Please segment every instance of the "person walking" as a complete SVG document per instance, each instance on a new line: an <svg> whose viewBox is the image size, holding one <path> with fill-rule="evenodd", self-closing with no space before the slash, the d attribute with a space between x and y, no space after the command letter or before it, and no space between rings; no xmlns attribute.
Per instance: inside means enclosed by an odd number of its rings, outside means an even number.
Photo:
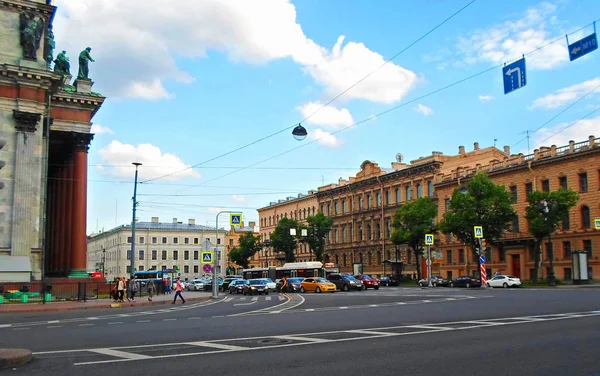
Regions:
<svg viewBox="0 0 600 376"><path fill-rule="evenodd" d="M283 276L282 278L282 282L281 291L283 293L287 293L288 291L288 281L287 276Z"/></svg>
<svg viewBox="0 0 600 376"><path fill-rule="evenodd" d="M180 277L177 277L176 281L176 285L175 290L176 291L172 304L175 304L178 296L179 298L180 296L183 305L185 302L185 300L183 296L182 295L183 285L180 280Z"/></svg>
<svg viewBox="0 0 600 376"><path fill-rule="evenodd" d="M122 277L118 279L117 288L118 295L118 299L120 302L124 302L125 285L125 281L123 277Z"/></svg>
<svg viewBox="0 0 600 376"><path fill-rule="evenodd" d="M135 296L138 290L138 282L134 276L131 280L130 278L129 287L131 301L135 302Z"/></svg>
<svg viewBox="0 0 600 376"><path fill-rule="evenodd" d="M153 279L150 279L147 284L148 301L152 301L153 296L155 293L155 291L156 287L154 282Z"/></svg>

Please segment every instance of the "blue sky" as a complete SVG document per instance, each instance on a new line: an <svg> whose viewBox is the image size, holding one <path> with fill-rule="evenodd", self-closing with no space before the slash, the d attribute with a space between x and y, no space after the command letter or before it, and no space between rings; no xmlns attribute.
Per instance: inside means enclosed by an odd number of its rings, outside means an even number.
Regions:
<svg viewBox="0 0 600 376"><path fill-rule="evenodd" d="M323 105L447 18L470 1L307 1L264 0L179 2L175 1L55 0L58 10L54 24L58 50L66 49L74 62L77 52L90 45L96 62L91 64L90 75L95 82L94 90L107 95L106 102L93 120L96 135L89 153L88 232L130 222L134 171L130 163L140 160L139 221L158 215L162 221L196 219L199 224L213 224L217 210L242 210L246 221L259 219L255 209L269 203L355 174L366 158L388 168L399 152L409 161L436 151L454 155L462 144L470 151L477 140L481 147L511 145L513 153L526 152L525 130L533 131L586 94L582 100L531 136L531 150L542 141L545 146L585 140L591 133L600 138L600 110L561 132L556 132L600 107L600 52L570 62L564 35L600 19L600 2L595 0L525 1L494 2L479 0L325 108ZM504 94L501 67L435 94L415 101L419 97L527 53L562 36L563 39L527 56L527 86L508 95ZM287 130L242 150L194 168L188 168L298 123L316 110L320 110L303 123L310 137L298 143ZM591 25L569 37L571 42L594 32ZM365 122L360 121L401 105L398 109ZM144 181L173 173L165 178Z"/></svg>

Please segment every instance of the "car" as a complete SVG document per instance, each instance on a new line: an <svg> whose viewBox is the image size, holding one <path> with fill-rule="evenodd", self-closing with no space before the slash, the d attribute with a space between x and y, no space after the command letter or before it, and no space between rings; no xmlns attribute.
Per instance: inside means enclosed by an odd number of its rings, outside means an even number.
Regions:
<svg viewBox="0 0 600 376"><path fill-rule="evenodd" d="M201 291L204 289L205 281L201 279L197 279L190 282L186 285L186 290L191 291Z"/></svg>
<svg viewBox="0 0 600 376"><path fill-rule="evenodd" d="M337 289L342 291L357 290L363 290L363 282L359 280L348 274L344 274L332 273L327 276L327 279L331 282L335 284Z"/></svg>
<svg viewBox="0 0 600 376"><path fill-rule="evenodd" d="M275 291L277 287L277 285L276 283L271 280L273 279L267 278L263 278L263 279L266 283L266 284L270 291Z"/></svg>
<svg viewBox="0 0 600 376"><path fill-rule="evenodd" d="M506 288L513 287L521 287L521 282L520 278L508 275L496 275L491 279L487 281L486 285L493 288L500 287Z"/></svg>
<svg viewBox="0 0 600 376"><path fill-rule="evenodd" d="M308 291L313 291L316 293L327 292L331 292L333 293L337 291L336 285L325 278L319 277L310 277L304 279L300 284L300 292L304 293Z"/></svg>
<svg viewBox="0 0 600 376"><path fill-rule="evenodd" d="M300 291L301 285L300 287L301 283L305 278L303 277L292 277L287 279L288 283L288 291L286 292L296 292ZM283 279L278 279L276 285L276 291L281 291L282 283Z"/></svg>
<svg viewBox="0 0 600 376"><path fill-rule="evenodd" d="M450 287L481 287L481 280L475 277L469 276L460 276L450 282Z"/></svg>
<svg viewBox="0 0 600 376"><path fill-rule="evenodd" d="M243 295L247 295L262 294L268 295L269 290L264 279L251 279L246 281L243 288Z"/></svg>
<svg viewBox="0 0 600 376"><path fill-rule="evenodd" d="M448 280L447 280L440 276L432 276L431 279L431 283L433 287L440 286L445 286L448 284ZM428 278L424 278L418 281L418 285L421 287L427 287L428 285Z"/></svg>
<svg viewBox="0 0 600 376"><path fill-rule="evenodd" d="M231 282L237 280L243 280L243 277L241 276L236 275L234 276L228 276L224 279L222 285L221 283L220 290L223 291L228 291L228 288Z"/></svg>
<svg viewBox="0 0 600 376"><path fill-rule="evenodd" d="M374 288L372 289L378 290L380 286L379 280L368 275L364 274L359 274L353 277L363 282L363 286L365 290L369 288Z"/></svg>
<svg viewBox="0 0 600 376"><path fill-rule="evenodd" d="M239 279L231 281L228 287L229 294L233 294L234 293L239 294L244 292L244 287L246 284L246 280L240 279Z"/></svg>
<svg viewBox="0 0 600 376"><path fill-rule="evenodd" d="M399 284L398 278L394 276L381 276L383 277L379 278L380 286L398 286Z"/></svg>

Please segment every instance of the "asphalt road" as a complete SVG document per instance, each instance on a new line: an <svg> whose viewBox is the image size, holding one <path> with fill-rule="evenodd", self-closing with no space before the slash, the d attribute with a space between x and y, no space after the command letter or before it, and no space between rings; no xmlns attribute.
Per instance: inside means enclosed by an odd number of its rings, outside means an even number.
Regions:
<svg viewBox="0 0 600 376"><path fill-rule="evenodd" d="M368 291L330 294L297 294L250 297L223 295L219 299L187 305L102 312L65 312L46 319L3 315L0 327L0 347L25 347L34 351L34 362L9 373L28 375L104 375L117 372L132 375L196 374L209 372L266 375L303 375L311 373L361 374L474 374L478 372L487 375L525 374L530 375L600 375L600 348L597 344L600 337L600 289L551 289L528 290L382 288L378 291Z"/></svg>

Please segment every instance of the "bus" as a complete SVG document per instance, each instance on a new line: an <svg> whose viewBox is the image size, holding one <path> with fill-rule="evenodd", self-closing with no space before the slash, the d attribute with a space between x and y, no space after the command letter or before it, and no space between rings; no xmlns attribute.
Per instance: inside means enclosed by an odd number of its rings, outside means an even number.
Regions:
<svg viewBox="0 0 600 376"><path fill-rule="evenodd" d="M290 278L299 277L325 277L332 273L340 273L340 267L330 263L323 264L323 263L316 261L310 261L308 262L297 262L287 263L279 267L258 268L244 269L242 272L244 279L266 278L270 278L273 280L280 279L286 276Z"/></svg>
<svg viewBox="0 0 600 376"><path fill-rule="evenodd" d="M157 270L139 271L134 273L135 278L140 281L145 282L151 279L156 283L161 283L165 279L169 279L172 281L175 279L176 272L171 269L167 269L163 270Z"/></svg>

